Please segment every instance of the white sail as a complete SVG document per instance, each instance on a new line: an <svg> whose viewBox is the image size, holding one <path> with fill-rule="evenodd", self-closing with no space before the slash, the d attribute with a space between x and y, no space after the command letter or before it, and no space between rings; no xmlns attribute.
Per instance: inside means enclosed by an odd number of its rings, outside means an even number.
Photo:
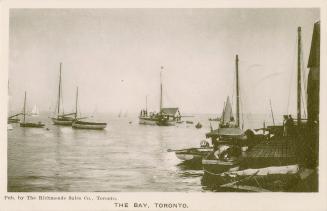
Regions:
<svg viewBox="0 0 327 211"><path fill-rule="evenodd" d="M31 112L31 115L39 115L39 110L37 106L38 105L34 105L34 106Z"/></svg>
<svg viewBox="0 0 327 211"><path fill-rule="evenodd" d="M229 123L234 121L234 119L232 111L232 107L229 97L227 97L227 101L224 108L221 120L221 123L224 124Z"/></svg>

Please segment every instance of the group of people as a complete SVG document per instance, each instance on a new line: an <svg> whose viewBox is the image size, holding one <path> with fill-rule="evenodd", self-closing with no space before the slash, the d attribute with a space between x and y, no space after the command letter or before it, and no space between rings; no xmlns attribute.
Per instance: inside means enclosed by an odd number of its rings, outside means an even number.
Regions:
<svg viewBox="0 0 327 211"><path fill-rule="evenodd" d="M295 129L294 124L294 120L291 115L284 115L283 126L284 130L284 134L283 135L287 137L295 136L294 135L294 131Z"/></svg>
<svg viewBox="0 0 327 211"><path fill-rule="evenodd" d="M148 116L148 114L147 110L141 110L140 115L141 116Z"/></svg>

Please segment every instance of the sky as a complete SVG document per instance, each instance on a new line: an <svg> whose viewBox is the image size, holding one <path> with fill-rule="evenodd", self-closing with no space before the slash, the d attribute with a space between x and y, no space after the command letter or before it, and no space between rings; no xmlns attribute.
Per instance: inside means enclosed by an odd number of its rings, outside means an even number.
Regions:
<svg viewBox="0 0 327 211"><path fill-rule="evenodd" d="M191 113L221 113L227 96L230 96L235 107L235 54L239 55L240 90L241 96L241 111L245 113L270 113L269 100L275 113L295 113L296 102L297 27L302 26L303 68L307 64L314 21L318 21L320 16L319 9L230 9L212 8L210 9L10 9L9 60L9 93L11 97L9 104L11 111L21 111L23 105L24 91L27 91L27 104L31 110L35 103L43 111L55 111L58 89L59 65L62 61L63 104L66 112L74 109L76 87L79 86L79 106L82 112L136 112L145 107L145 99L147 95L149 110L159 110L160 71L163 66L162 80L163 84L163 107L179 107L182 114Z"/></svg>

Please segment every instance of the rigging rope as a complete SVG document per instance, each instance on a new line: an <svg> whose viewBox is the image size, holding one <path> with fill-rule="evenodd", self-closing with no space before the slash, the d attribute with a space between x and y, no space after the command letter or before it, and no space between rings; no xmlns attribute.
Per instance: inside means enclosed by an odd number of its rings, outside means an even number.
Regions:
<svg viewBox="0 0 327 211"><path fill-rule="evenodd" d="M294 75L294 72L296 71L291 71L291 74L289 84L288 102L287 103L286 112L284 113L288 114L289 112L290 102L292 87L293 83L292 83ZM297 36L295 39L295 44L293 50L292 62L292 66L290 67L294 67L296 66L295 63L295 57L297 50Z"/></svg>

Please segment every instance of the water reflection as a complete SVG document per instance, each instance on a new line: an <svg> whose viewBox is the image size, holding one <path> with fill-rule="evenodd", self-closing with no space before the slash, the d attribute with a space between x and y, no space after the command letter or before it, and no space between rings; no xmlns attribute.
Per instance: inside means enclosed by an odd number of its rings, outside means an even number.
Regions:
<svg viewBox="0 0 327 211"><path fill-rule="evenodd" d="M197 164L184 163L177 159L173 152L167 152L167 149L177 149L198 146L201 140L205 137L205 133L210 130L206 115L198 120L205 126L201 129L195 129L193 125L181 124L176 127L163 127L139 125L137 118L119 118L107 115L102 117L109 123L107 129L102 131L82 130L74 129L70 127L53 125L48 118L41 120L46 123L47 130L15 127L8 135L8 191L66 191L88 192L101 191L122 191L126 192L135 191L167 191L171 192L180 191L203 191L201 180L203 173L201 165Z"/></svg>

